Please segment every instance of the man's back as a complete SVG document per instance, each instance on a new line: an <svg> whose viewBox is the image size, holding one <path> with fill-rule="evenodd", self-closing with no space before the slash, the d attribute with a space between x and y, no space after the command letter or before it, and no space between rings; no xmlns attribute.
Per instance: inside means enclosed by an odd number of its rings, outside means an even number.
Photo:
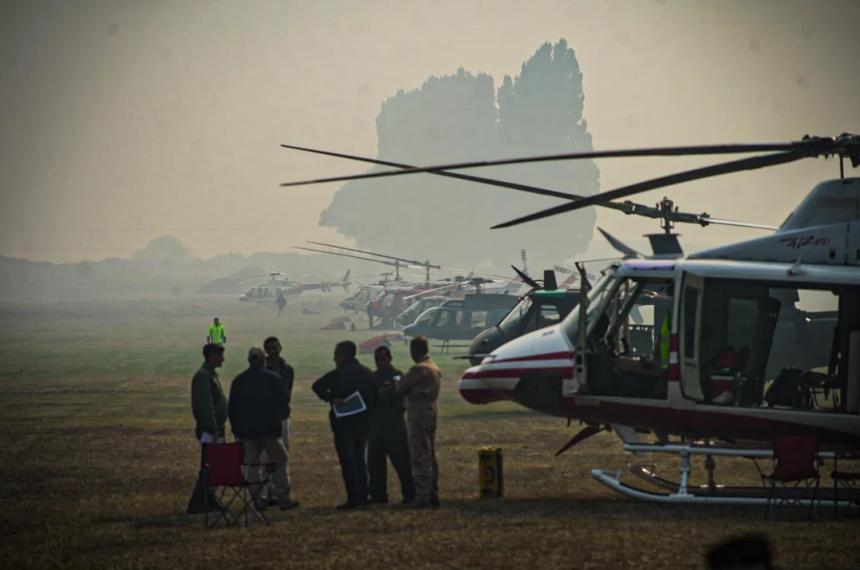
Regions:
<svg viewBox="0 0 860 570"><path fill-rule="evenodd" d="M280 377L262 367L251 367L236 377L231 386L229 402L229 416L232 430L239 439L256 439L266 437L280 437L282 429L280 421L284 398Z"/></svg>
<svg viewBox="0 0 860 570"><path fill-rule="evenodd" d="M441 372L439 368L428 356L419 361L409 370L404 378L397 387L397 391L404 396L404 400L408 409L421 408L431 408L435 411L437 402L441 387Z"/></svg>
<svg viewBox="0 0 860 570"><path fill-rule="evenodd" d="M377 405L377 389L373 379L372 371L357 361L342 365L326 374L314 383L312 389L323 400L331 402L335 399L345 399L358 390L367 407L367 411L341 418L335 418L334 411L330 412L330 418L333 427L339 425L348 429L368 430L370 423L370 417Z"/></svg>

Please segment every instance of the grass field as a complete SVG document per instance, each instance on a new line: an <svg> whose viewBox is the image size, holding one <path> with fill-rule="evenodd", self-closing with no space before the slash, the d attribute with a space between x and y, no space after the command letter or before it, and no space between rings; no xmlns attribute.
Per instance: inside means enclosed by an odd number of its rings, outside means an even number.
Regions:
<svg viewBox="0 0 860 570"><path fill-rule="evenodd" d="M443 355L436 358L444 373L438 439L442 509L413 512L385 506L341 514L332 508L344 498L325 407L310 391L310 382L332 366L331 353L335 341L369 337L362 319L356 332L320 331L326 319L342 314L332 299L319 295L292 302L281 319L268 307L252 307L222 298L0 306L0 430L1 558L4 568L42 567L227 568L243 567L358 568L693 568L702 567L708 547L740 533L763 532L770 537L778 568L855 568L860 566L860 519L764 522L762 509L718 507L696 508L637 503L612 493L590 479L593 467L622 469L628 461L614 435L598 434L557 459L552 455L574 432L561 420L532 413L513 405L470 406L458 396L457 380L466 363ZM190 408L190 378L202 361L198 353L213 315L225 321L229 338L227 360L220 374L225 387L244 366L245 351L271 333L280 337L297 374L294 400L291 469L298 509L273 515L274 525L203 531L200 518L183 514L196 474L197 451ZM505 449L506 499L478 500L477 449L490 443ZM718 463L718 475L728 481L750 480L750 466L742 462ZM407 350L395 345L395 365L408 366ZM321 308L323 316L303 316L298 309L304 304ZM671 458L656 458L666 474L675 466ZM693 483L702 482L702 469L696 470ZM391 497L396 497L395 480L389 480Z"/></svg>

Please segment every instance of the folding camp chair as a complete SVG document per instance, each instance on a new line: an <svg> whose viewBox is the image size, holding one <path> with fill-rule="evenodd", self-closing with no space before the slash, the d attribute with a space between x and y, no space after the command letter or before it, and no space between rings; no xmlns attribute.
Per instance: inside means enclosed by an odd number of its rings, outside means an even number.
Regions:
<svg viewBox="0 0 860 570"><path fill-rule="evenodd" d="M851 492L860 489L860 472L856 472L840 471L835 461L834 463L834 469L831 473L831 478L833 482L834 512L834 516L838 517L839 507L839 492L840 488L844 490L849 490L848 496L849 500L852 498ZM854 505L860 505L859 499L860 495L854 494Z"/></svg>
<svg viewBox="0 0 860 570"><path fill-rule="evenodd" d="M777 506L800 506L805 500L809 501L809 517L814 516L818 521L818 494L820 479L817 457L818 451L818 439L814 436L792 436L780 438L775 442L773 450L774 467L771 475L762 475L763 481L770 481L770 493L767 503L765 518L775 518Z"/></svg>
<svg viewBox="0 0 860 570"><path fill-rule="evenodd" d="M268 476L258 481L249 481L244 477L243 468L249 465L244 462L244 448L241 442L231 443L211 443L203 445L203 466L204 482L207 488L215 488L215 495L221 506L210 514L215 518L210 518L208 504L205 504L205 527L210 528L223 521L226 526L235 526L241 520L246 527L248 523L249 513L265 524L270 525L270 521L261 508L256 508L255 501L261 490L268 482Z"/></svg>

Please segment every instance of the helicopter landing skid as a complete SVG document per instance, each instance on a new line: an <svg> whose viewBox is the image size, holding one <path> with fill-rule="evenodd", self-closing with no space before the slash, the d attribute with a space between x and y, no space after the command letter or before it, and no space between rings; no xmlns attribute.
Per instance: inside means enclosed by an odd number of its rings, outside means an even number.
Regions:
<svg viewBox="0 0 860 570"><path fill-rule="evenodd" d="M694 504L752 505L765 506L768 501L769 489L763 486L753 487L732 487L717 485L688 486L689 465L685 474L682 460L680 484L658 477L653 467L633 464L627 466L632 474L666 492L652 491L621 482L622 470L592 469L592 477L612 490L634 499L661 503ZM821 488L816 503L837 503L833 506L841 508L850 507L859 497L836 500L830 489ZM810 506L814 499L803 497L804 490L798 489L791 503L800 506Z"/></svg>

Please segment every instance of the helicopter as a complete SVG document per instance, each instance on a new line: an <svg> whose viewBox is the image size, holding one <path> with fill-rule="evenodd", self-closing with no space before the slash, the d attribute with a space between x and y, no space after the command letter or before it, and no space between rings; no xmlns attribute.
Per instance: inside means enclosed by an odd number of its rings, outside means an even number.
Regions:
<svg viewBox="0 0 860 570"><path fill-rule="evenodd" d="M299 295L305 291L318 290L330 293L333 287L342 287L344 291L348 291L351 271L347 270L342 279L336 282L301 283L289 280L279 272L272 272L268 273L269 280L258 284L247 290L238 300L245 302L272 304L280 295L286 296Z"/></svg>
<svg viewBox="0 0 860 570"><path fill-rule="evenodd" d="M468 359L472 365L477 365L493 350L513 339L527 333L560 321L579 303L579 291L567 287L573 283L574 274L558 286L554 270L545 270L542 282L535 281L523 271L513 266L514 270L531 289L505 314L492 325L472 337L468 352Z"/></svg>
<svg viewBox="0 0 860 570"><path fill-rule="evenodd" d="M414 322L404 327L403 332L405 336L420 336L443 341L443 351L447 351L452 340L471 340L480 332L509 312L519 300L519 296L504 292L487 292L482 289L491 280L474 277L465 282L474 288L474 293L466 293L462 299L451 299L436 307L430 308L419 315ZM462 286L459 282L454 286Z"/></svg>
<svg viewBox="0 0 860 570"><path fill-rule="evenodd" d="M566 195L567 203L494 226L506 227L593 205L609 206L624 212L624 202L611 202L640 192L709 177L791 163L805 158L835 156L839 159L840 178L819 183L773 234L684 256L679 247L658 259L630 259L612 263L592 287L582 278L580 304L559 324L521 336L490 353L480 364L465 371L459 383L462 397L475 405L508 399L538 411L587 424L558 453L611 426L629 453L668 453L680 457L679 479L672 482L641 469L639 475L655 488L646 490L621 481L621 472L592 469L592 477L614 490L637 499L671 503L764 504L768 493L760 487L722 487L714 483L715 457L771 457L771 443L782 437L801 434L817 436L822 458L860 451L860 178L844 177L844 160L860 166L860 136L845 134L835 137L809 137L786 143L709 145L583 152L425 167L397 166L399 170L363 174L362 178L417 173L452 175L447 170L491 165L587 158L765 153L672 174L586 197ZM809 342L806 332L825 337L824 350L810 359L780 346L778 323L783 310L801 311L810 298L826 305L833 320L811 325L802 319L790 339ZM668 299L667 310L652 309L647 316L651 350L633 351L629 340L633 310L646 299ZM689 485L692 457L705 454L709 484L700 488ZM663 240L671 251L678 237L668 232ZM642 443L642 433L655 435L655 443ZM680 219L664 209L666 223ZM718 223L705 214L698 223ZM860 502L856 493L840 500ZM545 189L529 188L524 191L545 194Z"/></svg>

